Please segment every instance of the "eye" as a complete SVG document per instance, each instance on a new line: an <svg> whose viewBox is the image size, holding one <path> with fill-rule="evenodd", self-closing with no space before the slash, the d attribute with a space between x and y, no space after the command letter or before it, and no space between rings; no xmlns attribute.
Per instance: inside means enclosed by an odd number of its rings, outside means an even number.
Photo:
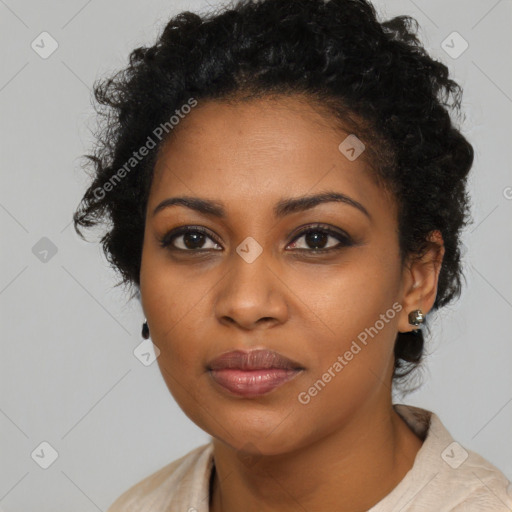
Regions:
<svg viewBox="0 0 512 512"><path fill-rule="evenodd" d="M191 226L183 226L164 235L159 241L161 247L166 247L171 246L170 249L180 250L189 252L201 250L222 250L220 246L209 232L209 231L200 226L193 227ZM207 240L211 240L212 244L208 245Z"/></svg>
<svg viewBox="0 0 512 512"><path fill-rule="evenodd" d="M323 253L353 245L354 243L349 235L340 230L336 230L327 225L318 224L313 226L309 226L299 232L287 247L301 252L318 253ZM179 251L190 252L197 252L213 250L221 252L222 248L214 235L209 232L206 228L199 226L182 226L165 234L159 241L161 247ZM301 238L305 241L300 242Z"/></svg>
<svg viewBox="0 0 512 512"><path fill-rule="evenodd" d="M341 231L336 230L326 225L319 225L310 226L300 232L289 246L296 250L316 253L321 252L326 252L340 249L344 247L353 245L353 242L349 235ZM303 238L304 242L298 242ZM333 241L336 244L332 245Z"/></svg>

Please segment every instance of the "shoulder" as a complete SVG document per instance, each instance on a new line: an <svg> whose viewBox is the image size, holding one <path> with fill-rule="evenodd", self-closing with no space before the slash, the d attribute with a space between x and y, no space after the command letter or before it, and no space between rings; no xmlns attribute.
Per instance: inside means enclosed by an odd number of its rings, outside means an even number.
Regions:
<svg viewBox="0 0 512 512"><path fill-rule="evenodd" d="M211 441L192 450L180 458L170 463L151 474L131 487L115 500L107 510L107 512L155 512L167 510L170 505L181 507L185 506L184 511L195 504L194 499L199 500L197 504L207 495L213 460L212 458L213 446Z"/></svg>
<svg viewBox="0 0 512 512"><path fill-rule="evenodd" d="M428 510L435 510L439 512L482 512L492 510L496 512L512 511L512 486L504 474L496 467L477 453L464 447L454 439L435 413L419 408L400 404L394 406L396 410L416 434L423 439L423 444L416 457L413 466L396 488L371 511L378 512L397 509L407 512L422 512Z"/></svg>
<svg viewBox="0 0 512 512"><path fill-rule="evenodd" d="M477 453L462 446L454 441L452 446L449 446L444 455L445 458L451 456L452 452L459 452L459 459L453 468L449 464L439 476L444 480L442 487L447 489L454 488L455 498L453 512L484 512L490 510L508 512L512 511L512 485L505 475L496 467Z"/></svg>

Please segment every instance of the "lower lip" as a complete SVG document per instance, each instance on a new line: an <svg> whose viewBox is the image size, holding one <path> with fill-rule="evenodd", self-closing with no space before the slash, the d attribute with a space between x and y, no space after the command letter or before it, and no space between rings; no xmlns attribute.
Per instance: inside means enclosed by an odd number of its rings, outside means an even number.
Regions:
<svg viewBox="0 0 512 512"><path fill-rule="evenodd" d="M246 397L254 397L266 394L287 382L293 378L303 370L297 369L276 369L271 369L250 370L232 369L210 370L210 374L215 382L235 395Z"/></svg>

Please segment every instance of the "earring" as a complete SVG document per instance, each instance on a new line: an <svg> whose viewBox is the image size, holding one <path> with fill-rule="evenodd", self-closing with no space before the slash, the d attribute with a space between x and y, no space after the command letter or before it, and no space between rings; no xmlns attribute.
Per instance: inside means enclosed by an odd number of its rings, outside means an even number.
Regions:
<svg viewBox="0 0 512 512"><path fill-rule="evenodd" d="M146 318L142 326L142 337L145 339L149 339L150 334L149 331L149 327L147 323Z"/></svg>
<svg viewBox="0 0 512 512"><path fill-rule="evenodd" d="M408 316L409 323L413 325L417 326L424 322L424 316L421 310L422 309L417 309L410 312Z"/></svg>

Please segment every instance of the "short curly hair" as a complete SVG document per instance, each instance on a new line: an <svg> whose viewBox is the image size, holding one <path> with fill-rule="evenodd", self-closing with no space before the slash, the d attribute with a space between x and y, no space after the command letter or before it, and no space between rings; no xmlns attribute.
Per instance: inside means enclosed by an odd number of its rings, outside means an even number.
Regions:
<svg viewBox="0 0 512 512"><path fill-rule="evenodd" d="M136 48L131 53L127 67L93 84L98 124L94 154L85 155L87 168L92 164L91 183L73 216L75 229L82 238L81 228L109 222L101 241L107 260L121 275L121 284L138 288L147 201L157 155L164 142L174 134L169 118L186 111L184 106L203 100L241 101L274 96L301 95L331 114L365 143L373 176L384 189L391 192L398 206L399 245L403 264L405 255L420 255L429 246L428 235L438 229L443 236L445 251L433 311L460 296L462 276L460 238L462 230L471 221L466 181L474 158L473 147L453 124L449 110L460 111L462 88L450 78L448 67L430 57L419 41L417 21L409 16L399 16L379 23L374 6L364 0L240 0L203 14L184 11L171 18L153 46ZM398 332L395 344L394 380L404 377L420 364L424 349L422 336L414 338ZM141 147L147 147L144 158L134 158Z"/></svg>

